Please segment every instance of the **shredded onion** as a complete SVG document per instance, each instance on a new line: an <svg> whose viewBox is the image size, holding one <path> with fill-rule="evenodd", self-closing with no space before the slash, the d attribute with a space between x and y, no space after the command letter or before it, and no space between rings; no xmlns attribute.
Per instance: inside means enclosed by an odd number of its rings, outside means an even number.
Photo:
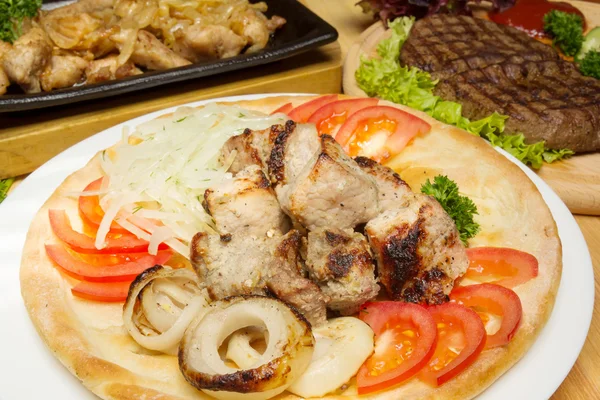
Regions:
<svg viewBox="0 0 600 400"><path fill-rule="evenodd" d="M166 243L174 250L189 258L189 244L194 234L200 232L215 233L214 221L202 206L204 191L209 187L233 178L227 170L234 158L228 159L223 165L218 162L219 151L227 139L242 132L246 128L257 130L286 122L283 114L272 116L234 106L219 105L212 103L200 108L180 107L169 118L159 118L124 131L122 141L107 152L101 153L101 166L107 177L107 187L100 193L100 205L105 213L96 237L96 248L102 248L112 222L118 215L121 226L141 238L152 242L152 250L162 242ZM138 205L148 203L157 204L156 208L148 209ZM181 3L160 1L161 7Z"/></svg>

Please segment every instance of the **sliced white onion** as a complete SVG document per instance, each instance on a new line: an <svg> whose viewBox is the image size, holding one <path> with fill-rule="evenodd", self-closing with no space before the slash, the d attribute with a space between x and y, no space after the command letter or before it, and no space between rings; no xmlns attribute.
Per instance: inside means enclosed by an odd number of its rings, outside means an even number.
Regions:
<svg viewBox="0 0 600 400"><path fill-rule="evenodd" d="M152 255L157 255L159 245L169 239L173 238L174 235L171 229L165 226L163 226L158 228L153 232L150 240L148 249L148 253Z"/></svg>
<svg viewBox="0 0 600 400"><path fill-rule="evenodd" d="M373 351L373 331L367 324L356 318L350 317L344 317L330 320L325 324L312 329L316 342L311 363L306 370L287 390L301 397L322 397L329 393L334 391L350 380ZM251 363L260 355L251 345L251 341L256 339L256 333L238 332L231 338L226 357L239 365Z"/></svg>
<svg viewBox="0 0 600 400"><path fill-rule="evenodd" d="M123 315L124 326L135 341L141 346L148 349L175 355L184 332L193 319L208 309L208 293L203 289L195 273L186 269L172 269L168 267L156 266L143 272L132 282L124 308Z"/></svg>
<svg viewBox="0 0 600 400"><path fill-rule="evenodd" d="M212 304L209 312L195 320L188 328L182 340L179 353L179 363L181 371L188 382L197 388L214 397L221 399L263 400L273 397L282 392L299 376L303 373L310 362L314 346L310 325L301 315L279 300L260 296L237 296L218 301ZM219 354L219 349L228 337L237 331L250 327L263 328L268 334L266 341L266 350L252 363L243 369L234 368L226 364Z"/></svg>
<svg viewBox="0 0 600 400"><path fill-rule="evenodd" d="M318 327L313 330L316 341L316 346L311 363L307 369L287 390L292 393L302 397L322 397L344 385L356 374L360 367L373 351L373 331L367 324L354 317L343 317L330 320L325 324Z"/></svg>

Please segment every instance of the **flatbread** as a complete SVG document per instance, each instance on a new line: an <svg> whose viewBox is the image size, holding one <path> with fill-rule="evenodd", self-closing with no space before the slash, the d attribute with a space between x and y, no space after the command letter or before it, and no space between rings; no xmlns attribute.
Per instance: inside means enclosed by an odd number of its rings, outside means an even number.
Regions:
<svg viewBox="0 0 600 400"><path fill-rule="evenodd" d="M390 390L361 397L371 399L398 399L471 398L483 391L522 357L535 340L550 315L559 285L562 265L561 245L552 215L535 186L519 168L494 150L488 143L457 128L443 124L420 112L390 103L427 121L433 127L430 133L416 137L403 152L388 163L417 191L425 180L441 173L457 182L462 192L476 203L480 214L475 218L481 225L481 233L470 241L471 246L500 246L514 248L533 254L539 260L539 277L515 288L523 304L523 319L515 337L507 346L484 351L471 367L439 388L433 389L415 378ZM20 274L22 296L33 323L51 351L92 392L105 399L209 399L186 382L178 368L177 358L143 349L131 339L122 324L122 304L95 303L72 297L70 281L60 274L46 255L43 244L58 241L51 231L48 220L48 209L66 209L75 229L80 229L76 199L65 195L69 192L81 191L88 183L102 175L97 154L85 167L67 178L41 208L31 224L23 253ZM254 110L269 112L288 102L299 105L312 97L276 97L252 101L240 101L235 104ZM326 397L330 399L357 397L355 381L351 381L343 393ZM294 399L298 397L285 392L278 399Z"/></svg>

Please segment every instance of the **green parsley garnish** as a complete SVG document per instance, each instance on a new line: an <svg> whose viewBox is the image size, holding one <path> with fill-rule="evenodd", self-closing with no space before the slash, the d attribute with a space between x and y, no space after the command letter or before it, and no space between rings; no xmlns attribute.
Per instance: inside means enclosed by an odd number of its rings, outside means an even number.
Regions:
<svg viewBox="0 0 600 400"><path fill-rule="evenodd" d="M458 185L446 176L439 175L434 178L433 184L428 178L421 188L421 192L434 197L454 221L460 234L460 238L463 244L467 245L467 239L474 237L480 230L480 225L474 221L474 215L478 213L476 205L468 197L460 195Z"/></svg>
<svg viewBox="0 0 600 400"><path fill-rule="evenodd" d="M0 41L12 43L21 35L23 21L27 18L32 18L36 16L42 4L42 0L0 0Z"/></svg>
<svg viewBox="0 0 600 400"><path fill-rule="evenodd" d="M570 56L575 56L581 48L583 41L583 27L581 17L577 14L565 12L557 10L552 10L543 16L544 30L550 34L553 38L553 44L561 49L564 54Z"/></svg>
<svg viewBox="0 0 600 400"><path fill-rule="evenodd" d="M10 188L14 182L14 178L9 178L5 179L1 179L0 182L0 202L1 204L6 197Z"/></svg>

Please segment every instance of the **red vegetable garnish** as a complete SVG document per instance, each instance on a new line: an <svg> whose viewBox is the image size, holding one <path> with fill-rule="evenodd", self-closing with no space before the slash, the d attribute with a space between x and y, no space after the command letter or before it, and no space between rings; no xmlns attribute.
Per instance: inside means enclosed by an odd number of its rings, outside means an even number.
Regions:
<svg viewBox="0 0 600 400"><path fill-rule="evenodd" d="M95 239L91 237L75 231L72 229L71 224L64 210L49 210L50 225L55 235L62 241L75 251L79 253L102 253L107 254L124 253L147 252L149 243L146 241L138 238L134 235L129 233L121 233L109 232L106 238L106 246L100 250L95 248ZM168 248L167 244L161 243L158 249L164 249Z"/></svg>
<svg viewBox="0 0 600 400"><path fill-rule="evenodd" d="M429 132L431 126L422 119L394 107L386 106L365 107L351 115L340 128L335 139L342 145L348 154L354 157L359 155L368 157L380 162L384 161L398 154L415 136Z"/></svg>
<svg viewBox="0 0 600 400"><path fill-rule="evenodd" d="M277 109L270 114L272 115L277 113L281 113L288 114L292 111L293 107L292 103L287 103Z"/></svg>
<svg viewBox="0 0 600 400"><path fill-rule="evenodd" d="M131 282L132 281L106 283L88 282L83 281L75 285L71 290L73 295L90 300L104 302L122 302L126 300Z"/></svg>
<svg viewBox="0 0 600 400"><path fill-rule="evenodd" d="M485 283L482 284L458 287L454 288L450 295L451 300L470 308L477 312L485 323L489 320L489 314L501 317L501 324L496 333L488 334L485 349L501 346L509 343L517 330L522 317L522 305L519 297L513 290L494 284Z"/></svg>
<svg viewBox="0 0 600 400"><path fill-rule="evenodd" d="M422 2L411 0L362 0L357 3L362 7L364 12L373 12L376 18L380 19L385 23L398 17L407 16L414 16L417 18L421 18L425 16L440 13L463 15L472 15L471 10L468 5L470 2L459 0L433 0ZM491 0L492 11L505 10L513 6L516 0ZM475 0L475 3L480 3L482 0Z"/></svg>
<svg viewBox="0 0 600 400"><path fill-rule="evenodd" d="M80 196L78 201L79 207L79 213L84 222L97 230L104 216L104 212L100 206L99 201L99 196L95 195L96 196ZM84 192L95 191L100 190L101 188L103 178L99 178L88 185L84 190ZM113 220L110 229L115 232L128 232L114 221Z"/></svg>
<svg viewBox="0 0 600 400"><path fill-rule="evenodd" d="M378 391L402 382L412 377L427 364L434 352L436 347L437 330L435 322L430 312L424 307L414 304L389 301L367 303L361 307L359 318L368 324L373 330L375 334L375 348L374 353L359 369L357 376L358 394L364 394Z"/></svg>
<svg viewBox="0 0 600 400"><path fill-rule="evenodd" d="M486 337L486 332L482 321L478 314L470 309L456 303L446 303L441 305L430 307L429 311L432 315L437 325L438 339L435 352L429 363L420 373L420 378L429 384L436 387L443 384L463 371L475 361L484 348Z"/></svg>
<svg viewBox="0 0 600 400"><path fill-rule="evenodd" d="M328 95L322 96L307 102L293 109L288 115L290 119L298 123L303 123L307 122L311 115L318 109L324 105L331 102L336 101L338 96L336 93L332 95Z"/></svg>
<svg viewBox="0 0 600 400"><path fill-rule="evenodd" d="M75 279L93 282L110 282L131 281L138 275L145 270L152 267L157 264L161 265L168 261L173 253L169 250L160 251L156 256L145 253L119 254L109 255L80 255L76 253L68 251L64 246L57 244L47 244L45 247L49 258L53 260L62 271Z"/></svg>
<svg viewBox="0 0 600 400"><path fill-rule="evenodd" d="M484 281L510 288L517 286L537 277L538 273L538 261L533 255L524 252L509 248L484 247L468 248L467 251L470 263L466 274L462 277L478 281Z"/></svg>
<svg viewBox="0 0 600 400"><path fill-rule="evenodd" d="M379 100L375 98L365 98L361 99L354 99L334 101L323 106L315 111L306 122L315 124L320 135L325 134L329 134L335 138L337 131L346 120L353 114L359 110L367 107L374 106L378 103Z"/></svg>

